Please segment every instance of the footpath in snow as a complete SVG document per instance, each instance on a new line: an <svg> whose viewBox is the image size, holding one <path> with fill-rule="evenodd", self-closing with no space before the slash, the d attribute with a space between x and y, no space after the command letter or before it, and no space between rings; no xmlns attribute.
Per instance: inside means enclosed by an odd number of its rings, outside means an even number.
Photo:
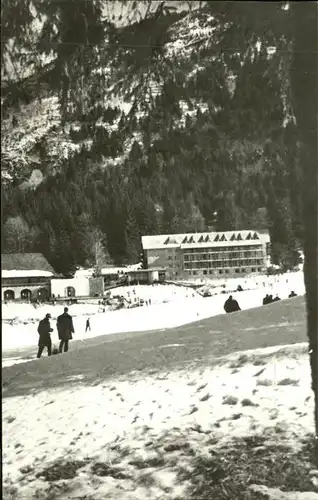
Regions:
<svg viewBox="0 0 318 500"><path fill-rule="evenodd" d="M206 498L270 498L274 500L318 500L318 473L304 447L313 434L313 397L310 388L310 373L306 343L237 353L220 359L218 366L141 374L137 372L96 385L44 390L24 397L5 397L3 403L3 494L6 500L60 499L129 500L173 500Z"/></svg>

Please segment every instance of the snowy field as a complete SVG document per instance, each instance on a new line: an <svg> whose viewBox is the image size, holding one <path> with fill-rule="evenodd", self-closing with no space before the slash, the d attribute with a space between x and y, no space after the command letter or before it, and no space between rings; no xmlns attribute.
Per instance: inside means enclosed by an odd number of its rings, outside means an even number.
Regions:
<svg viewBox="0 0 318 500"><path fill-rule="evenodd" d="M313 398L310 388L310 376L307 343L236 353L219 359L215 366L201 368L166 371L142 374L137 372L92 386L82 385L44 390L25 396L6 397L3 401L3 495L6 500L63 500L67 499L106 500L173 500L207 498L227 499L318 500L318 472L302 449L306 441L313 433ZM301 492L294 491L301 483Z"/></svg>
<svg viewBox="0 0 318 500"><path fill-rule="evenodd" d="M224 290L234 293L239 285L245 290L252 290L263 289L265 293L272 294L274 297L277 293L282 298L286 298L293 289L297 294L301 295L305 293L303 275L303 271L293 271L282 274L270 276L257 275L244 278L231 278L223 280L218 280L206 279L203 284L201 279L194 282L198 285L202 283L202 290L206 290L213 294L221 293Z"/></svg>
<svg viewBox="0 0 318 500"><path fill-rule="evenodd" d="M86 350L90 357L77 357L76 351L52 358L4 369L3 404L3 496L6 500L190 500L318 500L318 471L313 464L311 445L314 431L313 416L314 401L310 385L310 375L307 342L239 352L217 358L214 347L203 364L193 358L169 369L162 363L142 371L135 364L122 375L101 376L105 363L104 353L95 359L100 346ZM265 293L278 294L284 300L293 289L299 296L304 294L303 275L299 273L261 282L227 282L225 287L206 284L214 295L204 298L190 288L169 285L125 287L113 291L113 295L124 295L127 299L151 301L149 305L132 309L100 312L100 306L93 304L75 304L69 307L74 320L76 339L86 339L114 333L154 330L148 335L156 335L156 329L167 329L224 313L223 305L228 295L241 284L243 292L232 292L243 310L260 306ZM52 327L63 309L61 305L34 306L27 304L3 304L3 367L26 360L10 359L10 349L37 348L37 322L49 311L52 316ZM295 311L292 300L252 312L262 319L262 337L271 338L273 326L285 344L291 343L293 328L298 328L298 304ZM228 352L235 349L231 342L239 335L247 340L246 332L260 325L250 312L221 318L218 323L228 320L225 339L230 345ZM174 352L177 361L183 348L188 352L190 345L178 344L178 335L174 343L163 346ZM77 360L79 371L72 373L67 358ZM90 316L92 331L85 334L85 322ZM87 379L86 358L92 368ZM56 329L52 335L53 343L57 343Z"/></svg>
<svg viewBox="0 0 318 500"><path fill-rule="evenodd" d="M135 308L112 311L105 307L105 312L101 312L102 308L96 304L74 304L69 307L69 311L74 320L75 333L74 338L80 340L115 333L154 330L166 328L171 328L224 313L223 305L229 293L236 289L240 282L243 287L243 292L233 292L233 296L237 299L242 310L260 306L266 293L277 294L283 299L287 298L292 289L299 295L304 295L303 273L288 273L279 279L269 278L255 278L245 283L240 280L232 280L226 283L226 288L221 287L211 289L215 295L204 298L198 293L190 288L171 285L165 285L124 287L113 290L112 295L123 295L125 299L151 301L150 305ZM58 339L55 323L57 316L63 312L63 305L39 305L7 303L2 305L2 349L4 353L15 349L36 346L38 339L37 329L38 321L44 317L46 313L50 313L52 317L51 323L54 329L52 336L53 343L57 345ZM19 361L17 359L10 359L6 353L7 360L3 360L3 367ZM85 323L90 316L91 330L85 333Z"/></svg>

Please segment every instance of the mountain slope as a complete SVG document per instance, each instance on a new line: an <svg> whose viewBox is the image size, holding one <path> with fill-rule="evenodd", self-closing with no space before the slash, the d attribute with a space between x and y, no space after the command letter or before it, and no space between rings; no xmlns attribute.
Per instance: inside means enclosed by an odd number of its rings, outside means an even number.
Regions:
<svg viewBox="0 0 318 500"><path fill-rule="evenodd" d="M46 35L44 28L34 45L41 55L45 46L51 59L23 80L5 83L3 95L2 174L6 181L4 197L4 219L21 214L38 238L30 243L54 260L59 270L93 260L92 249L74 250L74 241L92 241L89 228L101 229L103 236L103 245L118 263L139 256L141 234L165 231L185 231L202 230L210 224L215 212L217 229L230 229L256 226L255 214L260 207L272 206L278 195L272 219L267 222L279 236L281 221L277 215L284 208L289 218L300 206L293 209L288 186L285 182L287 165L292 161L297 171L298 154L293 125L288 123L286 84L283 68L284 59L277 48L287 42L268 31L261 41L256 37L244 42L244 26L235 27L220 15L213 15L209 6L188 12L162 12L158 10L149 17L126 27L112 25L107 21L99 22L90 11L85 13L91 30L85 35L93 43L83 43L79 33L75 42L45 42L45 35L57 40L65 39L65 22L74 29L81 25L79 4L74 5L73 18L69 9L52 14L57 33ZM288 230L277 241L289 253L293 248L298 229L287 223ZM62 222L55 214L68 214ZM31 175L36 168L42 175ZM11 249L4 238L6 252ZM40 217L46 212L46 224ZM98 28L103 34L97 41Z"/></svg>

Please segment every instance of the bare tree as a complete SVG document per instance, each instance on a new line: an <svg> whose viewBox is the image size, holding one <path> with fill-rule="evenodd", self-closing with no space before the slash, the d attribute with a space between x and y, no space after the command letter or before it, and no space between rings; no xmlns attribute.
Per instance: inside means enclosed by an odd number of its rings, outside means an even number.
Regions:
<svg viewBox="0 0 318 500"><path fill-rule="evenodd" d="M32 244L32 241L30 241L31 235L29 226L27 222L20 216L14 217L9 217L5 224L3 228L3 243L4 247L7 252L15 252L22 253L28 251Z"/></svg>
<svg viewBox="0 0 318 500"><path fill-rule="evenodd" d="M93 253L95 271L96 275L99 275L103 267L112 264L112 260L107 249L107 246L105 241L105 237L102 232L99 228L93 228L89 236L91 243L92 255Z"/></svg>

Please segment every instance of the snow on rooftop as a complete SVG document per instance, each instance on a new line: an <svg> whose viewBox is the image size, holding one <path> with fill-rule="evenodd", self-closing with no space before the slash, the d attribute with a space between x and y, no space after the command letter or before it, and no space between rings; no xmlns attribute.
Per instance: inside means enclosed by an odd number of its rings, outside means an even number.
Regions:
<svg viewBox="0 0 318 500"><path fill-rule="evenodd" d="M142 236L142 244L144 249L152 249L170 247L195 247L199 245L202 246L223 246L226 244L227 246L250 245L262 243L267 243L270 241L268 232L260 232L253 230L245 230L241 231L214 232L198 233L171 234L161 235L148 235Z"/></svg>
<svg viewBox="0 0 318 500"><path fill-rule="evenodd" d="M95 269L93 268L89 269L77 269L75 273L74 274L74 278L89 277L93 276L94 272L95 274Z"/></svg>
<svg viewBox="0 0 318 500"><path fill-rule="evenodd" d="M41 270L2 270L1 274L3 279L4 278L13 278L32 277L51 277L53 276L53 272Z"/></svg>
<svg viewBox="0 0 318 500"><path fill-rule="evenodd" d="M110 267L102 268L101 270L101 274L104 275L111 274L122 273L127 272L127 268L125 267L117 267L113 266L115 267Z"/></svg>

